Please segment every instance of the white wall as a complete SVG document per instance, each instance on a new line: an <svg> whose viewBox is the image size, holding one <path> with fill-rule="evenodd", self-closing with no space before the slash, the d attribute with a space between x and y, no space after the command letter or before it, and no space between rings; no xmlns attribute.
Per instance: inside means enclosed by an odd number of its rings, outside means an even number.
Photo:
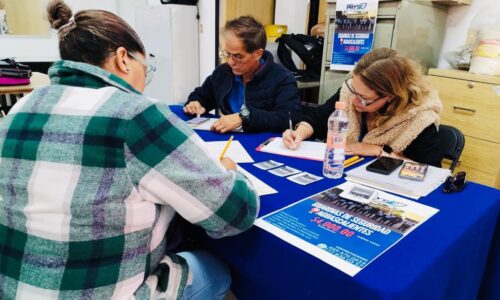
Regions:
<svg viewBox="0 0 500 300"><path fill-rule="evenodd" d="M51 30L48 36L12 36L4 35L0 36L0 57L15 57L19 62L27 61L34 62L53 61L59 59L57 31ZM107 10L118 14L118 0L88 0L84 1L78 0L66 0L65 2L69 5L74 13L83 9L95 8Z"/></svg>
<svg viewBox="0 0 500 300"><path fill-rule="evenodd" d="M308 12L309 0L276 0L275 5L275 24L283 25L287 25L287 33L295 33L306 34Z"/></svg>
<svg viewBox="0 0 500 300"><path fill-rule="evenodd" d="M198 4L200 17L199 24L200 28L199 33L199 39L200 83L203 83L207 76L211 74L215 67L215 56L216 52L215 41L215 34L216 30L215 17L216 13L215 8L215 0L199 0Z"/></svg>
<svg viewBox="0 0 500 300"><path fill-rule="evenodd" d="M441 50L439 63L438 64L438 68L452 68L444 58L444 53L454 50L465 44L471 22L474 17L480 11L487 11L492 8L498 10L500 0L473 0L471 5L457 6L451 6L448 10L446 25L445 36Z"/></svg>

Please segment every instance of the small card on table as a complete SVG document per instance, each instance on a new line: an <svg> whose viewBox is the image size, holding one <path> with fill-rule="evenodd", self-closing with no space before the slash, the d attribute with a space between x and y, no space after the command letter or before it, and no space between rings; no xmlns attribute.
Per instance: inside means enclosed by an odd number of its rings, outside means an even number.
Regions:
<svg viewBox="0 0 500 300"><path fill-rule="evenodd" d="M299 170L286 165L281 167L279 167L268 171L271 173L278 176L283 177L299 173L302 172Z"/></svg>
<svg viewBox="0 0 500 300"><path fill-rule="evenodd" d="M269 161L265 161L253 164L256 167L263 170L268 170L273 168L278 167L283 165L283 163L278 162L271 160L267 160Z"/></svg>
<svg viewBox="0 0 500 300"><path fill-rule="evenodd" d="M317 176L313 174L307 172L303 172L286 178L296 183L303 185L307 185L309 184L317 181L323 179L323 177Z"/></svg>

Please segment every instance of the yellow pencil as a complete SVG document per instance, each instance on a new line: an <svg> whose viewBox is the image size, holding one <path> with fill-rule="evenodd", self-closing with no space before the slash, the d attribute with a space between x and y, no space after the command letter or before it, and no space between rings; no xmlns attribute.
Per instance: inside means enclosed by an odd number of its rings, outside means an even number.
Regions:
<svg viewBox="0 0 500 300"><path fill-rule="evenodd" d="M344 168L346 168L358 163L359 162L363 161L364 160L363 156L362 158L359 158L358 160L348 163L350 164L344 165Z"/></svg>
<svg viewBox="0 0 500 300"><path fill-rule="evenodd" d="M233 135L232 135L227 142L219 158L221 160L224 156L232 141L234 137Z"/></svg>
<svg viewBox="0 0 500 300"><path fill-rule="evenodd" d="M346 160L345 159L344 166L350 164L352 162L357 160L358 158L359 160L359 156L355 155L357 156L354 156Z"/></svg>

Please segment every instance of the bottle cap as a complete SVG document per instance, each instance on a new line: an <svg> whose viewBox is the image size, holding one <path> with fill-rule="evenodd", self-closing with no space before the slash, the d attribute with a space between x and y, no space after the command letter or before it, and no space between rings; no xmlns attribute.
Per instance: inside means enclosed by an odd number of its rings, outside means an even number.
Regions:
<svg viewBox="0 0 500 300"><path fill-rule="evenodd" d="M346 102L341 101L337 101L335 104L335 108L338 109L345 109L346 107Z"/></svg>

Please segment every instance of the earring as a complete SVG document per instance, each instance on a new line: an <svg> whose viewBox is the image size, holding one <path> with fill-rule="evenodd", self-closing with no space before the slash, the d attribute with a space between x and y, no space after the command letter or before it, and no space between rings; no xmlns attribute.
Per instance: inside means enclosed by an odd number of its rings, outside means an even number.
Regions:
<svg viewBox="0 0 500 300"><path fill-rule="evenodd" d="M126 70L128 72L131 70L127 67Z"/></svg>

